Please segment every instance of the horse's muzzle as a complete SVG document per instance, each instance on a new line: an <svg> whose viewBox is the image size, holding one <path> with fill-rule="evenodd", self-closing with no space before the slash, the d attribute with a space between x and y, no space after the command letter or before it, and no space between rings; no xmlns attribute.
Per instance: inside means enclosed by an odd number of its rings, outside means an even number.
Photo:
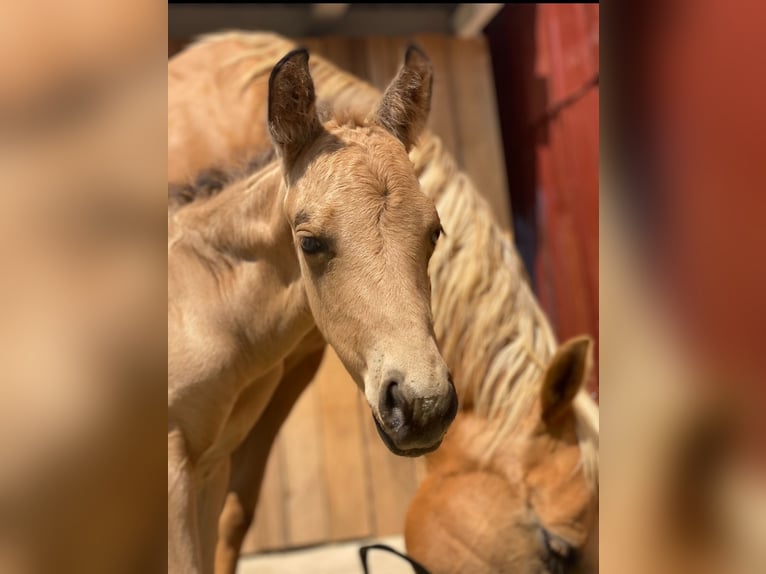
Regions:
<svg viewBox="0 0 766 574"><path fill-rule="evenodd" d="M409 398L403 390L403 384L397 379L388 380L382 391L378 409L380 419L373 414L377 429L384 443L393 453L402 456L420 456L436 450L441 443L443 437L456 415L458 407L457 395L450 376L447 395L427 406L429 401L418 398Z"/></svg>

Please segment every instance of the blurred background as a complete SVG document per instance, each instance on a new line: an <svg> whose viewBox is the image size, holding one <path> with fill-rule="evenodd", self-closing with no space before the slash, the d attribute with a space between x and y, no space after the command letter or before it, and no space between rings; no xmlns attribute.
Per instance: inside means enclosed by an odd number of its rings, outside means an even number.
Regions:
<svg viewBox="0 0 766 574"><path fill-rule="evenodd" d="M416 41L425 51L435 68L433 101L429 124L490 203L499 224L512 231L537 295L560 340L585 332L598 340L599 12L598 5L408 4L276 4L236 5L170 4L168 16L168 53L171 57L200 35L231 29L269 30L300 41L307 48L382 90L396 74L408 41ZM328 349L319 373L292 412L272 451L254 524L244 544L243 553L299 547L322 542L400 535L405 513L424 471L424 461L396 458L380 442L364 401L332 350ZM357 411L356 420L339 414ZM595 377L589 388L597 396Z"/></svg>

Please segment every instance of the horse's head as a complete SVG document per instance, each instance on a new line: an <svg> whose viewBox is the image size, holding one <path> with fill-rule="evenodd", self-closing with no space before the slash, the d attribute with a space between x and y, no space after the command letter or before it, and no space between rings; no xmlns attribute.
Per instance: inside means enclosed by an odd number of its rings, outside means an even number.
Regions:
<svg viewBox="0 0 766 574"><path fill-rule="evenodd" d="M574 403L586 376L590 339L578 338L563 345L552 359L530 411L486 463L482 465L482 456L496 435L497 427L482 417L461 413L440 449L429 462L431 472L421 486L408 512L405 534L408 552L429 570L440 574L466 572L512 572L520 574L550 574L597 571L597 530L597 494L593 480L584 470L586 466Z"/></svg>
<svg viewBox="0 0 766 574"><path fill-rule="evenodd" d="M458 401L448 370L435 342L430 305L430 282L426 269L442 229L434 203L421 192L408 152L426 123L430 102L432 75L430 63L418 49L409 48L401 70L386 91L377 109L366 118L350 122L332 120L323 124L317 114L314 89L305 49L291 52L276 65L270 77L268 119L271 136L281 158L287 190L283 207L292 231L307 301L317 326L365 394L384 443L396 454L416 456L436 449L455 415Z"/></svg>

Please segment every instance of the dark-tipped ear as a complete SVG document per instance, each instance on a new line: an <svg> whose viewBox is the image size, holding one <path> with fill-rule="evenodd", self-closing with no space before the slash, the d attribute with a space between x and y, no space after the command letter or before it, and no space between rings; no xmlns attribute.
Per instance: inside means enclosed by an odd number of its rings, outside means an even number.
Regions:
<svg viewBox="0 0 766 574"><path fill-rule="evenodd" d="M569 340L559 348L548 367L545 374L541 392L542 415L544 420L550 421L569 408L574 398L580 390L589 371L592 340L586 336L581 336Z"/></svg>
<svg viewBox="0 0 766 574"><path fill-rule="evenodd" d="M404 63L397 75L386 90L375 114L375 121L396 136L405 146L408 151L412 148L425 126L430 109L433 75L432 65L424 53L417 46L409 45L406 52Z"/></svg>
<svg viewBox="0 0 766 574"><path fill-rule="evenodd" d="M316 99L313 81L308 68L309 55L307 49L297 49L284 56L274 67L270 75L268 97L268 122L270 134L275 146L286 164L290 165L305 147L316 139L323 129L316 110Z"/></svg>

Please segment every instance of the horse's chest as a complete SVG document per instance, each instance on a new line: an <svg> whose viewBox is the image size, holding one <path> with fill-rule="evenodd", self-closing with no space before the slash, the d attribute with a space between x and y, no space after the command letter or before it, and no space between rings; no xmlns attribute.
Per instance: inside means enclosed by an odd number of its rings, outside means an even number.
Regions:
<svg viewBox="0 0 766 574"><path fill-rule="evenodd" d="M213 443L201 457L200 463L215 462L221 458L230 456L236 448L240 445L264 411L281 379L283 371L282 363L246 385L234 400L221 426L220 432Z"/></svg>

